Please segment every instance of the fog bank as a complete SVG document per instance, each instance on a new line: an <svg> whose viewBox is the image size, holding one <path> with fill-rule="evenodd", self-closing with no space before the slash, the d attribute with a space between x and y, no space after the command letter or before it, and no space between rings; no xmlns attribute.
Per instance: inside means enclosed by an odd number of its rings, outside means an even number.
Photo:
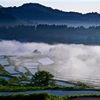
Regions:
<svg viewBox="0 0 100 100"><path fill-rule="evenodd" d="M1 41L0 44L0 55L28 55L32 56L34 50L36 50L41 52L38 56L38 58L42 55L46 57L46 56L53 60L55 63L52 65L50 65L42 67L42 69L44 69L51 72L51 73L55 75L56 78L60 78L66 80L71 80L86 81L90 83L99 84L100 80L100 46L89 46L83 45L69 44L71 45L64 44L50 45L42 43L22 43L15 41Z"/></svg>

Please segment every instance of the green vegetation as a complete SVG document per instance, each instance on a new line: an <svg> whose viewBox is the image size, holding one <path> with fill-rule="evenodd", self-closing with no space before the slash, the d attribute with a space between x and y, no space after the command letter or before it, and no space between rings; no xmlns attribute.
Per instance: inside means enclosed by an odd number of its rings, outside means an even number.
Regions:
<svg viewBox="0 0 100 100"><path fill-rule="evenodd" d="M87 95L69 95L61 97L55 96L56 95L51 95L47 93L36 93L32 94L28 94L28 95L23 94L19 94L5 95L0 95L0 100L29 100L27 99L32 100L69 100L74 98L83 97L95 97L100 99L100 94L98 95L93 94Z"/></svg>
<svg viewBox="0 0 100 100"><path fill-rule="evenodd" d="M100 94L77 94L75 95L70 95L64 96L63 95L62 100L70 100L75 98L84 97L95 97L100 99ZM98 99L93 99L96 100Z"/></svg>
<svg viewBox="0 0 100 100"><path fill-rule="evenodd" d="M16 77L10 76L11 78L12 79L8 80L1 78L0 81L0 91L6 91L11 92L9 91L16 92L22 91L35 90L70 90L68 91L73 90L86 90L90 89L88 90L93 90L93 88L90 88L86 86L86 84L79 82L78 82L76 86L72 87L62 86L56 84L54 79L52 78L54 77L51 73L44 71L38 71L34 76L33 74L32 81L31 79L29 84L25 83L21 83L22 80L25 81L24 78L25 80L24 75L21 79L21 77ZM100 95L93 95L95 94L87 95L69 95L61 97L53 95L51 95L47 93L34 93L36 94L31 94L27 95L23 94L19 94L5 95L0 95L0 100L12 100L16 99L17 100L26 100L30 99L31 100L69 100L73 98L82 97L100 97ZM2 69L4 68L2 67L1 67ZM95 88L94 90L96 90Z"/></svg>
<svg viewBox="0 0 100 100"><path fill-rule="evenodd" d="M0 80L0 85L1 85L5 86L9 84L9 83L6 79L2 78Z"/></svg>
<svg viewBox="0 0 100 100"><path fill-rule="evenodd" d="M0 75L10 75L7 71L6 72L4 68L0 63Z"/></svg>
<svg viewBox="0 0 100 100"><path fill-rule="evenodd" d="M0 100L63 100L61 98L53 95L51 95L47 93L37 93L33 94L27 95L21 94L15 95L11 95L3 96L5 95L0 95Z"/></svg>
<svg viewBox="0 0 100 100"><path fill-rule="evenodd" d="M35 90L50 90L48 89L55 90L97 90L90 87L87 87L86 84L79 82L73 87L72 87L57 85L54 79L53 80L54 76L50 73L45 71L39 71L34 75L33 75L32 79L28 79L26 76L26 75L23 74L22 77L20 77L10 76L9 73L7 73L2 65L0 65L0 69L1 75L11 77L9 78L11 79L7 80L3 78L0 78L0 91L20 91ZM24 83L21 81L27 81L30 83Z"/></svg>
<svg viewBox="0 0 100 100"><path fill-rule="evenodd" d="M44 71L39 71L34 75L33 76L31 80L30 80L26 78L25 78L24 74L23 77L18 77L7 75L8 76L11 78L9 80L3 79L1 77L0 82L0 91L19 91L34 90L50 90L48 89L57 90L98 90L100 89L95 89L91 87L86 86L86 84L79 82L73 87L65 86L57 85L54 79L52 78L54 77L51 73ZM26 83L21 82L23 81L28 81L29 83L26 82Z"/></svg>
<svg viewBox="0 0 100 100"><path fill-rule="evenodd" d="M92 45L96 45L100 44L99 38L100 36L100 26L96 27L95 26L86 28L82 27L84 26L76 27L69 27L66 25L39 25L41 24L37 25L37 27L33 26L28 26L20 25L12 27L11 26L5 27L7 26L0 26L0 38L3 40L15 40L23 42L42 42L51 44L58 43L71 43Z"/></svg>
<svg viewBox="0 0 100 100"><path fill-rule="evenodd" d="M33 74L32 81L34 86L54 86L55 84L55 82L53 78L55 77L49 72L45 71L38 71L37 74L36 72L34 76Z"/></svg>

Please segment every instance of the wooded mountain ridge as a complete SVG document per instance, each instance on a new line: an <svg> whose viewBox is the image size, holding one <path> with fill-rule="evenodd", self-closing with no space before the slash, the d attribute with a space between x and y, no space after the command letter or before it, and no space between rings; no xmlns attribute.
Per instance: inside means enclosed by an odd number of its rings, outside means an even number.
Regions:
<svg viewBox="0 0 100 100"><path fill-rule="evenodd" d="M96 23L100 22L100 14L95 12L84 14L76 12L66 12L56 9L50 8L52 7L47 7L37 3L29 3L25 4L21 5L23 6L15 7L10 7L4 8L3 6L0 10L0 21L3 22L19 21L20 20L27 21L25 20L30 21L30 20L34 21L59 21L74 22L72 21L77 22L91 22Z"/></svg>

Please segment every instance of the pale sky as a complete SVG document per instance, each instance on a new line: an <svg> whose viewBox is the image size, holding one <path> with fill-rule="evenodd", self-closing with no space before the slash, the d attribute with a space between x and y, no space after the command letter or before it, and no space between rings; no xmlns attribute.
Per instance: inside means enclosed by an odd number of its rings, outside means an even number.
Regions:
<svg viewBox="0 0 100 100"><path fill-rule="evenodd" d="M64 11L72 11L84 13L92 12L96 12L100 13L100 0L0 0L0 5L1 5L5 7L12 6L19 6L23 4L24 3L31 3L29 2L34 3L39 3L46 6L51 7L55 9L63 10Z"/></svg>

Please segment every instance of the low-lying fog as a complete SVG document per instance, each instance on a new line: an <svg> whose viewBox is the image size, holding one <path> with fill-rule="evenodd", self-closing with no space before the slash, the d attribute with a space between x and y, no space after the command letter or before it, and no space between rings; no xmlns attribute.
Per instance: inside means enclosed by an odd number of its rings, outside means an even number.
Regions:
<svg viewBox="0 0 100 100"><path fill-rule="evenodd" d="M40 55L44 57L44 55L54 61L54 64L50 65L48 65L41 68L44 69L51 72L51 73L55 75L56 78L58 78L66 80L75 80L92 83L95 84L99 84L100 80L100 46L88 46L80 44L81 45L71 44L70 45L64 44L50 45L42 43L22 43L15 41L1 41L0 44L0 55L19 55L28 56L32 56L34 50L36 50L42 52L37 55L39 57ZM33 56L35 57L34 54Z"/></svg>

